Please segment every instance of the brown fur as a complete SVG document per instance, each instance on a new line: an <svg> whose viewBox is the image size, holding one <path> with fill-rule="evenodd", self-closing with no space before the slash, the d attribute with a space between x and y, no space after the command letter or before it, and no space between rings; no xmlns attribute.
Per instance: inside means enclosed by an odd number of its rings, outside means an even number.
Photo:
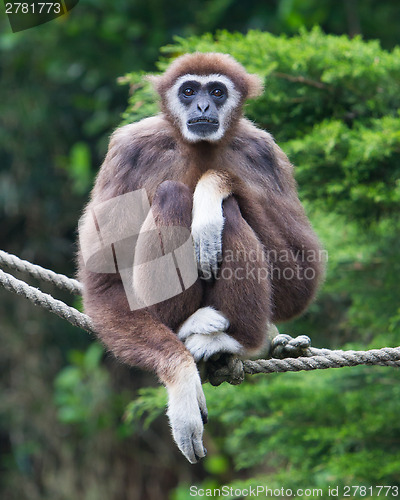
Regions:
<svg viewBox="0 0 400 500"><path fill-rule="evenodd" d="M243 66L237 62L234 58L229 55L222 53L203 53L197 52L192 54L186 54L176 59L161 76L152 76L148 77L163 100L165 97L165 93L178 78L186 74L208 75L209 74L222 74L230 78L242 95L242 99L254 98L258 96L262 93L263 88L260 76L247 73Z"/></svg>
<svg viewBox="0 0 400 500"><path fill-rule="evenodd" d="M175 333L180 324L199 307L211 304L227 316L231 325L228 332L249 351L259 348L265 336L267 322L287 320L303 312L314 296L323 273L323 261L307 262L303 253L309 251L319 252L320 246L298 198L291 164L269 134L243 118L238 118L223 139L217 143L186 143L165 113L118 129L112 136L108 153L97 178L86 213L95 205L122 194L145 187L150 200L158 227L177 223L190 229L193 192L200 177L210 169L220 173L222 179L229 179L229 189L232 194L224 203L225 226L223 236L224 259L220 271L237 269L246 265L248 253L253 249L257 256L251 264L255 270L312 269L315 273L314 279L283 279L273 275L261 280L251 278L245 279L217 280L213 283L207 283L200 279L188 290L178 296L143 310L131 312L118 274L101 274L88 271L79 258L79 278L84 284L84 308L93 320L101 338L108 348L124 362L155 371L163 383L170 384L179 365L193 366L193 359ZM223 54L194 54L178 58L163 75L153 81L163 100L166 91L176 78L186 73L219 73L228 76L240 91L243 99L257 95L261 88L259 80L245 72L244 68L230 57ZM282 262L270 251L290 252L287 262ZM89 224L83 223L80 232L90 239ZM239 256L232 260L227 258L230 251Z"/></svg>

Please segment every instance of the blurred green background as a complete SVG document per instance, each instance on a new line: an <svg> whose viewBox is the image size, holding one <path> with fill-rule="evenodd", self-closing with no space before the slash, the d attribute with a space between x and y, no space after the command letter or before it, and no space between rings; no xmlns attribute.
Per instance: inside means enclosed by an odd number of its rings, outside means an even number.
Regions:
<svg viewBox="0 0 400 500"><path fill-rule="evenodd" d="M285 333L310 335L315 346L361 349L400 345L400 251L399 247L400 169L400 36L400 5L397 0L332 1L304 0L192 0L81 1L69 14L36 28L12 34L2 3L0 11L0 248L58 272L73 276L77 221L107 147L109 135L119 124L153 114L157 108L152 91L142 81L143 73L163 70L171 58L191 50L217 50L229 53L265 80L266 94L246 107L246 115L271 132L295 165L301 198L329 256L327 279L319 297L302 318L278 328ZM187 463L173 444L164 412L165 394L151 375L120 365L86 333L10 293L0 289L0 497L9 500L183 500L190 498L189 485L201 487L267 485L273 488L325 488L340 485L400 485L400 374L392 368L362 367L307 373L253 376L240 386L205 387L210 415L205 437L208 457L195 467ZM44 290L79 308L79 300L45 285ZM377 491L367 489L362 498L376 498Z"/></svg>

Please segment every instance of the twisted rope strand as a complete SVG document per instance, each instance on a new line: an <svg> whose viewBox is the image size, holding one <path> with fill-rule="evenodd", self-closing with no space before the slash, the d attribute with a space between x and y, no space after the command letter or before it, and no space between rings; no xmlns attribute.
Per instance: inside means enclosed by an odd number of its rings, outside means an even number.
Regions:
<svg viewBox="0 0 400 500"><path fill-rule="evenodd" d="M68 291L74 294L82 294L82 286L80 282L74 279L68 278L67 276L53 272L38 265L33 264L28 261L20 259L16 256L0 250L0 265L4 265L11 269L27 273L34 278L51 283L57 287Z"/></svg>
<svg viewBox="0 0 400 500"><path fill-rule="evenodd" d="M247 360L243 362L243 366L244 372L249 374L264 373L310 370L320 369L337 368L349 366L366 365L380 365L385 366L400 367L400 347L395 348L390 348L374 349L366 351L331 351L322 355L312 355L308 357L290 358L285 359L257 360L255 361ZM316 348L312 351L318 351Z"/></svg>
<svg viewBox="0 0 400 500"><path fill-rule="evenodd" d="M6 289L24 297L36 305L44 308L65 319L75 326L82 328L90 333L94 333L94 328L91 319L86 315L80 312L76 309L67 305L63 302L54 298L50 295L41 291L37 288L33 287L5 272L0 269L0 282L3 286Z"/></svg>
<svg viewBox="0 0 400 500"><path fill-rule="evenodd" d="M375 349L364 351L347 351L323 349L308 347L304 352L304 356L295 358L247 360L243 361L237 358L232 358L225 367L220 368L211 375L210 381L216 385L224 381L237 384L243 380L245 373L249 374L296 371L335 368L362 365L376 365L396 367L400 367L400 347ZM0 284L6 289L24 297L33 303L50 311L73 324L91 333L95 333L94 326L90 317L74 308L1 270L0 271ZM61 288L80 295L83 286L77 281L30 263L0 250L0 263L19 271L24 271L37 278L52 283Z"/></svg>
<svg viewBox="0 0 400 500"><path fill-rule="evenodd" d="M224 382L227 382L233 385L238 385L244 380L245 374L252 375L262 373L275 373L303 371L308 371L320 369L337 368L361 365L376 365L396 367L400 367L400 347L395 348L390 348L374 349L367 351L346 351L309 348L305 350L304 356L295 358L276 359L242 360L233 356L229 357L226 364L220 367L217 360L215 366L212 361L208 362L204 379L209 381L212 385L217 386ZM324 354L314 354L319 351Z"/></svg>

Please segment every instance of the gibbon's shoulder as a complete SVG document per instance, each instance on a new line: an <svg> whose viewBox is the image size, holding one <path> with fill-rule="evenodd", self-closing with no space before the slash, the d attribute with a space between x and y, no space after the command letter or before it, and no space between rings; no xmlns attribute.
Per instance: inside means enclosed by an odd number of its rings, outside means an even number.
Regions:
<svg viewBox="0 0 400 500"><path fill-rule="evenodd" d="M133 147L149 147L158 145L159 149L161 146L163 149L174 148L175 141L172 127L168 120L161 114L142 119L140 121L125 125L115 130L111 136L109 150L115 147L122 148L126 147L130 149Z"/></svg>
<svg viewBox="0 0 400 500"><path fill-rule="evenodd" d="M235 137L231 143L231 149L238 153L244 158L244 162L253 173L258 172L261 176L259 182L262 184L265 179L269 182L273 181L278 189L282 192L284 186L289 185L292 187L293 183L291 179L293 167L285 154L279 147L271 134L253 124L250 120L244 118L240 120Z"/></svg>
<svg viewBox="0 0 400 500"><path fill-rule="evenodd" d="M157 178L156 172L171 166L176 152L176 145L172 127L162 115L156 115L131 124L125 125L115 130L111 136L107 154L98 174L97 183L102 186L109 185L116 186L125 190L129 188L133 190L139 187L133 184L135 179L140 183L136 177L132 177L133 171L145 178Z"/></svg>
<svg viewBox="0 0 400 500"><path fill-rule="evenodd" d="M246 118L242 118L239 122L236 134L236 138L246 141L250 139L254 141L267 143L272 146L275 144L274 138L271 134L264 130L260 128L250 120Z"/></svg>
<svg viewBox="0 0 400 500"><path fill-rule="evenodd" d="M244 118L242 118L239 122L233 138L230 145L231 149L244 156L247 160L250 161L253 167L258 167L262 169L265 164L270 164L274 163L274 158L277 147L272 135L258 127L250 121Z"/></svg>

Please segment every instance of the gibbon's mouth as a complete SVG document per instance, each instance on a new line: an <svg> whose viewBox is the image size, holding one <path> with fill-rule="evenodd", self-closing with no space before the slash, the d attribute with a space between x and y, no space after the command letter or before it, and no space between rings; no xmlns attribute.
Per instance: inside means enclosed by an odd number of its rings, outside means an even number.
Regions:
<svg viewBox="0 0 400 500"><path fill-rule="evenodd" d="M187 125L206 124L214 125L218 126L219 124L218 120L214 118L208 117L197 117L195 118L190 119L187 121Z"/></svg>

